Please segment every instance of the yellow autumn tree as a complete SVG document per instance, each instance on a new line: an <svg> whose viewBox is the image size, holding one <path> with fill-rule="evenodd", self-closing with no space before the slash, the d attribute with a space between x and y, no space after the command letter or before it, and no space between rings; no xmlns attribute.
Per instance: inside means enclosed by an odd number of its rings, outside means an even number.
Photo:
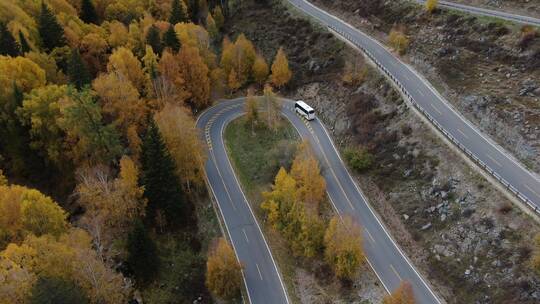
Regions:
<svg viewBox="0 0 540 304"><path fill-rule="evenodd" d="M162 55L158 65L158 70L160 74L160 77L154 81L154 87L157 98L164 104L168 102L182 105L189 96L189 92L186 91L185 86L185 82L181 68L176 56L171 53L167 48Z"/></svg>
<svg viewBox="0 0 540 304"><path fill-rule="evenodd" d="M405 33L403 28L399 27L395 27L397 28L394 28L390 31L388 39L390 44L393 48L395 50L400 54L404 54L406 51L409 45L409 39Z"/></svg>
<svg viewBox="0 0 540 304"><path fill-rule="evenodd" d="M252 136L255 136L255 127L258 122L259 118L259 114L257 100L255 96L253 94L253 90L249 89L245 104L246 119L246 123L250 126L252 132Z"/></svg>
<svg viewBox="0 0 540 304"><path fill-rule="evenodd" d="M279 123L281 108L281 101L276 95L273 91L271 86L267 84L264 88L264 106L266 113L266 123L268 127L272 130L277 131Z"/></svg>
<svg viewBox="0 0 540 304"><path fill-rule="evenodd" d="M275 178L274 184L272 187L272 191L263 193L264 200L260 207L265 211L268 221L274 229L280 231L289 244L293 255L307 257L312 257L319 253L323 247L324 223L320 217L318 210L311 208L298 199L298 185L295 179L282 168L281 168Z"/></svg>
<svg viewBox="0 0 540 304"><path fill-rule="evenodd" d="M235 69L233 69L235 68L231 69L228 75L228 86L231 91L232 93L241 87L241 84L238 78L238 75Z"/></svg>
<svg viewBox="0 0 540 304"><path fill-rule="evenodd" d="M227 300L231 300L239 295L242 282L241 266L238 261L232 248L228 242L224 238L220 238L217 243L214 249L209 252L207 263L206 280L206 284L210 291L220 298Z"/></svg>
<svg viewBox="0 0 540 304"><path fill-rule="evenodd" d="M111 47L116 48L121 47L126 45L128 41L128 32L129 34L127 27L122 23L118 21L114 20L109 23L109 27L108 29L109 31L108 42Z"/></svg>
<svg viewBox="0 0 540 304"><path fill-rule="evenodd" d="M213 69L210 73L212 96L214 100L218 99L224 95L226 90L228 86L228 78L225 72L222 68L218 67L218 68Z"/></svg>
<svg viewBox="0 0 540 304"><path fill-rule="evenodd" d="M252 68L256 58L256 54L255 49L251 41L248 40L244 34L240 34L234 43L230 42L227 37L224 38L223 43L223 47L221 59L221 67L230 75L231 71L234 70L240 87L246 83L252 73Z"/></svg>
<svg viewBox="0 0 540 304"><path fill-rule="evenodd" d="M533 254L531 258L531 265L533 269L536 273L540 275L540 234L537 234L534 239L534 247Z"/></svg>
<svg viewBox="0 0 540 304"><path fill-rule="evenodd" d="M261 85L266 81L268 77L269 69L268 65L265 60L264 57L259 54L258 54L253 64L252 70L253 78L259 85Z"/></svg>
<svg viewBox="0 0 540 304"><path fill-rule="evenodd" d="M113 51L109 58L107 69L109 73L114 72L124 77L131 82L134 87L139 91L137 92L143 92L145 84L146 79L142 69L141 62L134 55L130 49L123 47L119 47Z"/></svg>
<svg viewBox="0 0 540 304"><path fill-rule="evenodd" d="M288 60L282 47L281 46L277 53L271 68L272 73L271 78L272 83L279 88L288 83L292 77L292 73L289 67Z"/></svg>
<svg viewBox="0 0 540 304"><path fill-rule="evenodd" d="M143 197L143 188L138 185L139 170L133 161L127 156L123 156L120 162L120 172L118 177L114 179L111 178L108 168L100 166L85 169L79 172L78 177L78 182L75 193L77 195L79 204L84 207L86 211L80 221L81 225L89 231L93 238L94 245L101 256L108 255L115 239L128 232L132 227L133 222L144 214L146 201Z"/></svg>
<svg viewBox="0 0 540 304"><path fill-rule="evenodd" d="M198 109L202 109L208 106L210 102L210 86L209 69L199 54L199 50L196 48L187 46L183 46L177 55L179 67L184 81L184 90L189 93L189 100L192 106Z"/></svg>
<svg viewBox="0 0 540 304"><path fill-rule="evenodd" d="M2 170L0 168L0 186L4 186L8 185L8 183L7 179L4 174Z"/></svg>
<svg viewBox="0 0 540 304"><path fill-rule="evenodd" d="M67 95L67 85L47 85L35 89L26 95L22 107L16 111L22 123L30 128L29 130L31 138L31 147L37 151L48 160L58 166L61 170L70 169L68 157L65 152L67 148L64 141L64 133L58 122L61 116L61 100Z"/></svg>
<svg viewBox="0 0 540 304"><path fill-rule="evenodd" d="M398 288L390 294L384 297L382 304L414 304L416 303L413 292L412 287L409 282L404 281L400 283Z"/></svg>
<svg viewBox="0 0 540 304"><path fill-rule="evenodd" d="M238 75L238 79L242 85L246 83L250 75L251 75L252 67L256 57L255 49L251 41L248 40L244 34L240 34L236 39L234 53L233 57L234 67Z"/></svg>
<svg viewBox="0 0 540 304"><path fill-rule="evenodd" d="M315 211L319 211L319 204L324 200L326 191L326 183L323 177L321 176L320 171L319 163L307 141L303 141L298 147L295 158L294 158L291 170L292 177L296 180L298 189L297 190L297 196L300 201L304 202L307 206Z"/></svg>
<svg viewBox="0 0 540 304"><path fill-rule="evenodd" d="M128 129L132 126L137 128L143 126L148 110L144 101L140 99L139 93L132 83L128 80L126 76L118 72L114 71L107 74L102 74L92 82L92 86L101 100L102 108L104 113L112 118L115 124L127 135Z"/></svg>
<svg viewBox="0 0 540 304"><path fill-rule="evenodd" d="M193 116L186 108L167 103L162 110L155 114L154 118L169 150L176 164L177 175L183 183L184 189L189 192L194 188L198 188L204 186L204 165L206 158L204 151L204 146L200 139Z"/></svg>
<svg viewBox="0 0 540 304"><path fill-rule="evenodd" d="M284 236L289 242L293 255L311 258L320 252L323 247L323 241L325 226L317 210L313 210L300 201L293 202L293 204L289 212L286 214L287 222L282 231Z"/></svg>
<svg viewBox="0 0 540 304"><path fill-rule="evenodd" d="M21 242L27 235L35 235L40 236L46 234L57 236L66 231L68 224L66 220L68 216L61 207L49 197L36 190L16 185L1 185L0 190L0 229L0 249L4 248L8 243L16 243Z"/></svg>
<svg viewBox="0 0 540 304"><path fill-rule="evenodd" d="M425 8L427 12L431 13L436 9L438 4L438 0L427 0L425 3Z"/></svg>
<svg viewBox="0 0 540 304"><path fill-rule="evenodd" d="M264 200L260 207L266 212L267 219L274 229L281 230L287 225L287 220L285 216L289 213L296 199L296 182L282 166L276 176L272 187L272 191L263 193Z"/></svg>
<svg viewBox="0 0 540 304"><path fill-rule="evenodd" d="M345 65L343 74L342 79L345 84L352 85L360 85L365 79L368 73L368 69L363 60L359 58L354 60L345 62Z"/></svg>
<svg viewBox="0 0 540 304"><path fill-rule="evenodd" d="M0 107L4 107L4 102L12 97L15 84L21 92L28 92L37 87L45 85L46 81L46 75L44 70L35 63L29 59L24 57L18 57L0 56ZM0 110L1 113L4 110Z"/></svg>
<svg viewBox="0 0 540 304"><path fill-rule="evenodd" d="M67 233L62 235L58 238L50 235L45 235L38 237L30 234L21 245L11 244L0 254L0 261L7 261L27 271L31 274L36 275L60 278L74 282L82 288L90 298L92 303L121 303L126 301L129 293L129 287L125 286L123 277L106 266L92 248L90 236L83 230L72 228ZM0 289L4 283L0 281Z"/></svg>
<svg viewBox="0 0 540 304"><path fill-rule="evenodd" d="M331 267L338 278L345 279L353 279L357 273L360 265L365 262L365 258L362 246L362 234L360 226L350 217L346 216L342 219L338 216L334 216L331 220L325 234L324 239L325 250L324 255L327 262Z"/></svg>
<svg viewBox="0 0 540 304"><path fill-rule="evenodd" d="M27 299L32 287L35 283L37 279L35 274L30 272L26 269L6 258L4 258L0 253L0 296L0 304L23 304L27 303Z"/></svg>

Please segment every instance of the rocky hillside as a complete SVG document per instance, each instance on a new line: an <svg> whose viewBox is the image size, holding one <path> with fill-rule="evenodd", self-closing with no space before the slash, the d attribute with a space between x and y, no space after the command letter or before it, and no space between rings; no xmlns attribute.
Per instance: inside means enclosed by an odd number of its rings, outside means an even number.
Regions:
<svg viewBox="0 0 540 304"><path fill-rule="evenodd" d="M407 1L392 1L370 0L365 1L339 0L335 1L317 0L314 2L334 12L348 21L386 43L388 34L394 25L403 25L411 41L408 54L402 57L423 74L457 109L505 148L510 151L532 170L540 172L540 120L540 40L533 30L509 23L443 10L439 10L432 14L426 13L422 7Z"/></svg>
<svg viewBox="0 0 540 304"><path fill-rule="evenodd" d="M295 11L287 11L275 1L270 7L248 4L238 14L235 22L228 25L230 36L243 31L269 59L276 45L284 45L294 72L293 81L281 94L286 96L305 100L316 108L341 147L361 145L375 156L374 166L366 172L357 175L360 185L397 240L442 296L450 303L537 303L540 299L540 281L529 268L532 239L540 227L517 209L435 135L425 123L405 105L397 93L377 71L371 68L365 82L356 86L346 86L341 81L344 62L357 60L357 53L319 28L299 18L300 14ZM314 302L323 292L319 289L322 283L299 269L296 288L301 291L303 303ZM380 9L383 3L372 1L335 1L347 11L367 12ZM387 29L391 26L378 20L378 27ZM496 31L491 28L486 26L485 31ZM446 28L442 20L439 26Z"/></svg>
<svg viewBox="0 0 540 304"><path fill-rule="evenodd" d="M540 17L540 0L453 0L453 2L484 7L490 9L494 9L507 11L528 16L536 17Z"/></svg>

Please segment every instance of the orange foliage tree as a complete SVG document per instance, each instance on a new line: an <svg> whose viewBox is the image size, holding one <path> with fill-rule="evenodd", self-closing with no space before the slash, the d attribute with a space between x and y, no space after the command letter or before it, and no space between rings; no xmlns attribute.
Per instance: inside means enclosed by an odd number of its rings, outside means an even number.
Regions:
<svg viewBox="0 0 540 304"><path fill-rule="evenodd" d="M271 68L272 73L271 78L272 83L279 88L288 83L292 77L292 73L290 69L289 70L288 60L286 56L282 47L281 46L277 53Z"/></svg>
<svg viewBox="0 0 540 304"><path fill-rule="evenodd" d="M206 285L215 295L223 299L229 300L239 295L242 282L241 266L237 260L234 252L231 246L224 238L220 238L215 248L210 251L207 262Z"/></svg>

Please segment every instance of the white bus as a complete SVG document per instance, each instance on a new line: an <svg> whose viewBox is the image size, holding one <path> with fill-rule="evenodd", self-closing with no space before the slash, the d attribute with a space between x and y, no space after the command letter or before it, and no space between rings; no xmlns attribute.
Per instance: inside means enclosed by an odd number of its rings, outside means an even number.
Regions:
<svg viewBox="0 0 540 304"><path fill-rule="evenodd" d="M312 120L315 119L315 113L314 109L307 104L303 101L300 100L295 103L295 112L303 116L308 120Z"/></svg>

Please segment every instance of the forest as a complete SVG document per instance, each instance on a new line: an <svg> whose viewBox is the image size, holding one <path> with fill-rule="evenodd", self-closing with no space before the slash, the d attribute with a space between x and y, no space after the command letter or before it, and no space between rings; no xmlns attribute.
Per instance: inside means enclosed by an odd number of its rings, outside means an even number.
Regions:
<svg viewBox="0 0 540 304"><path fill-rule="evenodd" d="M208 244L199 227L199 206L207 197L203 167L206 159L205 149L195 126L196 115L222 97L232 96L249 86L259 89L285 86L291 77L285 52L276 45L276 58L271 66L242 33L234 37L224 37L222 30L230 9L229 1L183 0L0 0L0 303L124 303L135 300L150 303L211 303L210 293L225 299L238 297L241 284L240 267L229 244L216 233Z"/></svg>

